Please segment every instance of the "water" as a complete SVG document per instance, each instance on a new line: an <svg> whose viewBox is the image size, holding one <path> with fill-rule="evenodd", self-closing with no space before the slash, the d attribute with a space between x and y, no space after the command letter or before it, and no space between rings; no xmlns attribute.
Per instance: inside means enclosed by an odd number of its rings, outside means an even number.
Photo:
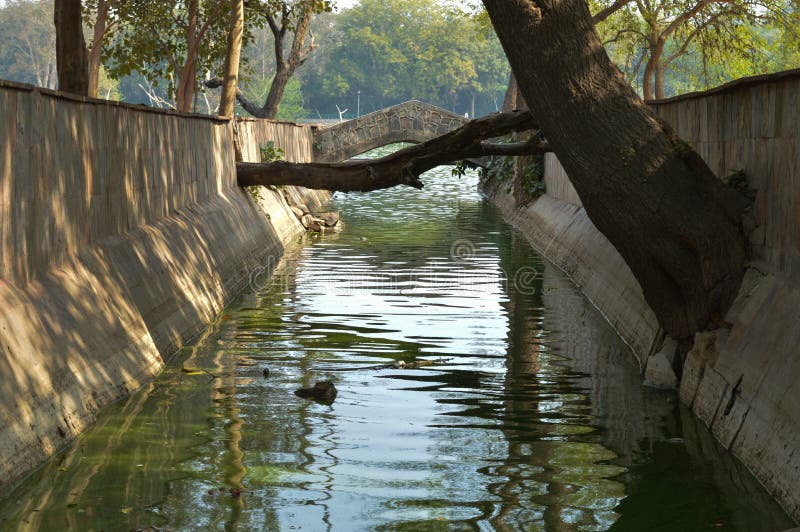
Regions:
<svg viewBox="0 0 800 532"><path fill-rule="evenodd" d="M445 167L427 175L425 191L401 189L336 197L329 208L342 211L345 232L302 240L290 246L269 282L237 300L196 343L180 352L152 385L105 412L93 428L0 503L0 529L85 530L353 530L711 530L774 531L791 527L791 522L737 462L725 453L671 395L642 388L633 355L559 271L543 261L475 192L475 176L455 179ZM340 393L331 407L296 398L294 389L332 378ZM429 365L400 369L375 367L397 361L428 361Z"/></svg>

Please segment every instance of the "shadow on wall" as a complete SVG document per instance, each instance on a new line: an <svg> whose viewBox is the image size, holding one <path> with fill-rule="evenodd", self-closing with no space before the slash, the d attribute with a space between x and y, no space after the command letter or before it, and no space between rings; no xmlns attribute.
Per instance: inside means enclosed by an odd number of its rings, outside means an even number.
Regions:
<svg viewBox="0 0 800 532"><path fill-rule="evenodd" d="M164 358L204 327L247 282L250 272L283 252L282 240L301 230L281 194L266 190L259 206L236 185L232 130L228 121L140 109L133 106L73 98L2 82L0 86L0 319L0 476L0 493L90 425L99 409L144 384L163 366Z"/></svg>

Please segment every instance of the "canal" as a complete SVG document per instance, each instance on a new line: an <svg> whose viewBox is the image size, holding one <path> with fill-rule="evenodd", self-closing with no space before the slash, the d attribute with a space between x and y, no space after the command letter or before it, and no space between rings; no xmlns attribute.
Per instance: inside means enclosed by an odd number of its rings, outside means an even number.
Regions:
<svg viewBox="0 0 800 532"><path fill-rule="evenodd" d="M252 273L250 290L233 303L204 334L177 354L157 380L125 401L104 411L94 427L0 502L1 530L587 530L707 530L774 531L792 527L791 521L738 462L678 403L674 394L644 388L632 353L562 273L542 259L476 192L476 175L454 178L447 167L427 174L425 191L401 188L364 194L336 195L327 209L341 211L345 230L322 236L304 235L288 247L282 260ZM331 406L295 397L294 390L327 379L334 381L339 395Z"/></svg>

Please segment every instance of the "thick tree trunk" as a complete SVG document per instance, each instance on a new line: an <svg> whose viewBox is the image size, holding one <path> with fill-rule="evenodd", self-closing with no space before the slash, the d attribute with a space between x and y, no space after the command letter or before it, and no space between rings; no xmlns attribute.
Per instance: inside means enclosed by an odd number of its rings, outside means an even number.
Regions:
<svg viewBox="0 0 800 532"><path fill-rule="evenodd" d="M87 51L83 33L82 22L81 4L80 0L56 0L54 8L54 21L56 32L56 54L58 77L58 90L81 95L88 95L88 80Z"/></svg>
<svg viewBox="0 0 800 532"><path fill-rule="evenodd" d="M461 160L496 155L527 155L544 152L548 147L535 136L529 141L512 144L494 144L485 140L536 127L532 117L526 110L508 113L495 114L470 121L460 128L424 143L407 148L380 159L350 161L342 163L290 163L283 161L269 163L237 163L238 182L241 186L260 185L297 185L309 188L343 191L368 191L402 185L423 188L419 177L422 173L438 166Z"/></svg>
<svg viewBox="0 0 800 532"><path fill-rule="evenodd" d="M483 0L533 115L562 163L581 198L589 218L619 251L643 288L644 295L666 332L675 338L687 338L700 330L721 325L740 285L749 246L741 228L741 216L748 202L717 179L698 155L647 109L608 57L594 29L585 0Z"/></svg>
<svg viewBox="0 0 800 532"><path fill-rule="evenodd" d="M236 95L238 87L238 77L244 25L244 0L232 0L231 21L228 39L228 47L225 64L225 71L219 109L219 115L223 117L233 117L236 100Z"/></svg>

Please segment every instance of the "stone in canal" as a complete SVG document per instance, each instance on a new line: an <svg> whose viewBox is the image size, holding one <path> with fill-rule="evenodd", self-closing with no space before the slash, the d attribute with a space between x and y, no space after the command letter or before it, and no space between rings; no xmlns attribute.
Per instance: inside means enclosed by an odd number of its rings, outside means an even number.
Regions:
<svg viewBox="0 0 800 532"><path fill-rule="evenodd" d="M302 398L314 400L319 403L329 405L333 403L338 393L336 388L332 381L318 381L313 387L307 388L302 388L295 391L295 395Z"/></svg>
<svg viewBox="0 0 800 532"><path fill-rule="evenodd" d="M320 218L326 227L333 227L337 225L340 219L340 216L338 212L328 212L320 214Z"/></svg>
<svg viewBox="0 0 800 532"><path fill-rule="evenodd" d="M674 360L677 355L678 344L675 340L668 338L659 352L649 358L645 370L645 385L661 389L676 389L678 382L673 367Z"/></svg>

